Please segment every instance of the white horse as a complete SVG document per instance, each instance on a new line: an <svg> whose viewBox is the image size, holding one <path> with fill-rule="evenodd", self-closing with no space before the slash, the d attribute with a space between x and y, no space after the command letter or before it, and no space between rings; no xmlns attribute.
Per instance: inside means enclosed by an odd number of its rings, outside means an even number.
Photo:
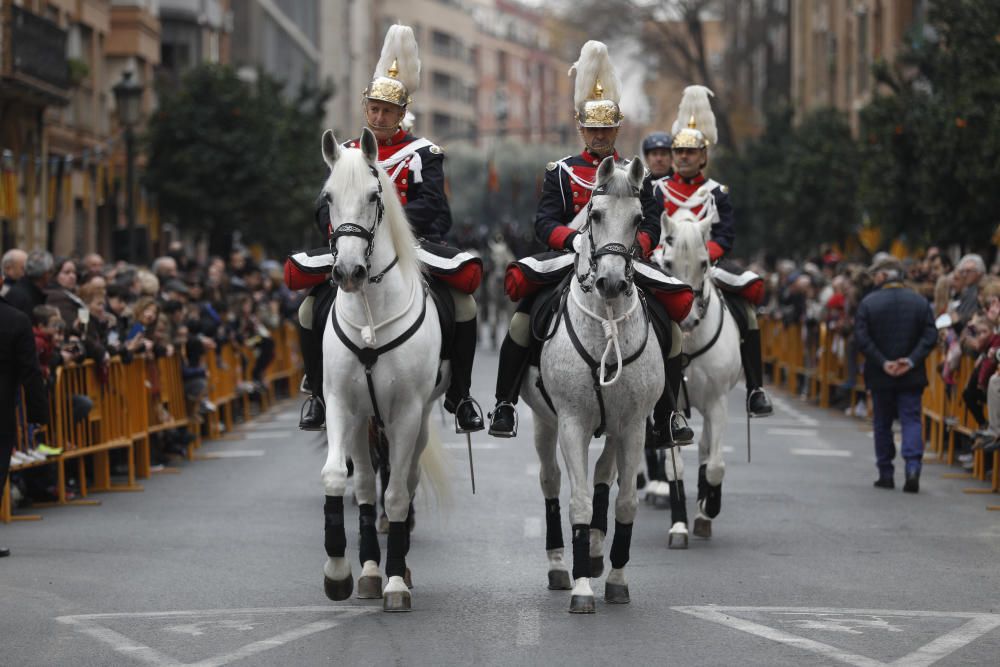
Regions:
<svg viewBox="0 0 1000 667"><path fill-rule="evenodd" d="M428 419L434 401L449 383L448 366L441 367L438 352L442 343L438 314L426 289L416 251L417 243L387 174L377 166L377 141L367 127L362 133L360 150L341 147L328 129L322 136L322 156L331 170L322 193L329 203L334 245L333 278L340 288L323 341L324 375L328 455L321 473L326 495L325 545L328 557L324 569L324 589L332 600L344 600L354 591L351 568L346 556L343 503L347 480L347 456L354 460L354 488L359 507L361 576L358 581L358 598L382 598L385 611L410 610L409 573L404 560L409 547L408 512L420 475L419 460L428 442ZM386 568L388 580L383 590L379 567L381 556L376 530L376 488L368 441L368 423L373 416L387 435L391 470L384 503L389 522Z"/></svg>
<svg viewBox="0 0 1000 667"><path fill-rule="evenodd" d="M721 506L721 487L725 472L721 441L727 422L728 394L741 375L740 336L737 324L711 277L712 270L706 245L712 224L711 217L698 221L688 209L679 209L671 218L665 211L661 218L664 252L659 258L661 266L694 289L696 296L695 305L680 327L685 332L682 353L690 360L686 368L688 405L702 413L703 425L699 446L698 512L693 531L696 536L707 538L711 536L711 522L719 513ZM672 524L668 538L668 548L688 548L688 531L683 480L683 460L675 447L667 451L666 472L671 491Z"/></svg>
<svg viewBox="0 0 1000 667"><path fill-rule="evenodd" d="M540 369L531 368L523 381L522 395L535 414L535 445L540 461L540 483L545 498L549 589L572 589L570 613L594 613L595 605L590 580L595 565L603 569L603 542L606 531L608 489L617 477L619 488L615 508L616 527L610 556L612 568L606 580L605 601L624 604L630 600L623 569L628 560L632 526L638 505L636 479L643 457L645 422L664 386L661 352L633 282L630 255L642 217L638 194L644 171L637 157L626 169L618 168L609 156L598 167L594 195L583 215L582 243L562 313L541 352ZM556 452L559 443L571 485L570 519L572 526L573 563L572 584L563 559L563 543L559 505L560 473ZM594 496L588 483L588 450L592 439L602 428L606 434L605 445L596 466ZM591 530L592 519L598 526L603 519L604 530Z"/></svg>

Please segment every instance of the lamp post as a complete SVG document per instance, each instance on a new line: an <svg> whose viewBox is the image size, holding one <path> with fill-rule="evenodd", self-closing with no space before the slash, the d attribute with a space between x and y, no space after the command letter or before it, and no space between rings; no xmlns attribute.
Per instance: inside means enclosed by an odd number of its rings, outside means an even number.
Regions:
<svg viewBox="0 0 1000 667"><path fill-rule="evenodd" d="M128 261L134 264L136 257L134 183L134 129L140 119L143 85L132 80L133 72L127 70L123 72L122 79L113 87L119 122L124 129L125 137L126 163L126 211L128 235Z"/></svg>

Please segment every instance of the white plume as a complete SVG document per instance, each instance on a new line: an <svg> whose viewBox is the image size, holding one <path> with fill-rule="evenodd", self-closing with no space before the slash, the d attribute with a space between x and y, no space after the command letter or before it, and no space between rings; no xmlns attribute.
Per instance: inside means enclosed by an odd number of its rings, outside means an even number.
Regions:
<svg viewBox="0 0 1000 667"><path fill-rule="evenodd" d="M603 90L603 98L620 104L621 86L620 81L611 62L606 45L602 42L591 40L583 45L579 58L569 70L569 76L576 72L574 104L578 107L590 98L596 81L600 80Z"/></svg>
<svg viewBox="0 0 1000 667"><path fill-rule="evenodd" d="M718 136L716 122L709 98L714 97L714 93L707 87L700 85L692 85L685 88L679 105L677 118L673 125L672 134L676 135L680 130L687 127L692 115L694 116L696 128L702 132L711 145L716 145Z"/></svg>
<svg viewBox="0 0 1000 667"><path fill-rule="evenodd" d="M397 65L398 73L396 78L405 86L409 94L413 95L419 86L420 78L420 63L417 44L412 28L404 25L397 24L391 26L386 34L382 50L375 71L375 77L387 77L390 68L395 60Z"/></svg>

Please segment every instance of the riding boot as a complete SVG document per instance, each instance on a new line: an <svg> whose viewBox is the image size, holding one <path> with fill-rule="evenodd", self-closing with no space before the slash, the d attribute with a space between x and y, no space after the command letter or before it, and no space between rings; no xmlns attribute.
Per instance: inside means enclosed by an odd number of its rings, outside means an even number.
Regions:
<svg viewBox="0 0 1000 667"><path fill-rule="evenodd" d="M484 423L476 402L470 397L471 377L476 349L478 325L477 318L472 320L455 323L451 362L451 382L445 397L444 408L456 416L456 433L478 432L484 428Z"/></svg>
<svg viewBox="0 0 1000 667"><path fill-rule="evenodd" d="M335 287L325 284L313 289L310 295L314 297L312 319L312 328L308 329L300 325L300 342L305 371L304 384L308 386L311 395L301 407L299 430L317 431L325 429L325 403L322 397L323 374L322 341L327 319L337 292Z"/></svg>
<svg viewBox="0 0 1000 667"><path fill-rule="evenodd" d="M501 347L496 388L496 406L490 414L490 423L489 434L498 437L508 438L517 436L517 418L514 406L518 401L521 379L529 361L530 349L519 345L508 335L504 340Z"/></svg>
<svg viewBox="0 0 1000 667"><path fill-rule="evenodd" d="M325 429L325 404L322 398L319 394L312 394L303 405L300 411L300 416L299 429L307 431L319 431Z"/></svg>
<svg viewBox="0 0 1000 667"><path fill-rule="evenodd" d="M760 331L756 329L750 329L742 333L742 341L740 347L741 358L746 379L747 397L747 412L752 417L763 417L770 416L773 412L772 404L762 387L763 381L763 367L760 336Z"/></svg>
<svg viewBox="0 0 1000 667"><path fill-rule="evenodd" d="M687 423L682 413L677 410L676 398L680 392L683 376L681 355L670 358L664 361L665 383L663 391L654 408L653 416L655 439L651 442L647 440L647 445L656 448L662 448L690 444L694 438L694 433Z"/></svg>

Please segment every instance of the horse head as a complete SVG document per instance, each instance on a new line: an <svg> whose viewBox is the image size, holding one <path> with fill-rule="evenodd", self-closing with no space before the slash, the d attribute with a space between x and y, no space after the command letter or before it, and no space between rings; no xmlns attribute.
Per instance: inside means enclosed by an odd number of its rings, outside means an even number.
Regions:
<svg viewBox="0 0 1000 667"><path fill-rule="evenodd" d="M631 292L632 286L632 250L636 243L636 236L642 221L642 211L639 199L639 193L644 173L641 161L636 157L624 168L616 166L614 158L610 156L602 161L597 171L595 190L586 210L586 221L582 230L585 240L580 252L584 257L589 254L590 272L594 286L603 299L612 299Z"/></svg>
<svg viewBox="0 0 1000 667"><path fill-rule="evenodd" d="M699 324L704 317L708 301L706 291L710 278L711 265L706 244L709 238L712 220L708 218L699 221L689 209L678 209L673 216L663 213L661 219L662 236L670 242L664 242L664 251L661 263L663 268L682 281L692 287L696 296L696 305L681 325L683 329L690 330Z"/></svg>
<svg viewBox="0 0 1000 667"><path fill-rule="evenodd" d="M328 202L332 232L331 246L335 259L332 274L333 281L346 292L356 291L367 281L371 267L371 257L385 210L384 195L377 165L378 148L375 135L366 127L362 132L360 143L362 149L345 148L340 145L331 130L326 130L322 136L322 156L331 171L320 195Z"/></svg>

